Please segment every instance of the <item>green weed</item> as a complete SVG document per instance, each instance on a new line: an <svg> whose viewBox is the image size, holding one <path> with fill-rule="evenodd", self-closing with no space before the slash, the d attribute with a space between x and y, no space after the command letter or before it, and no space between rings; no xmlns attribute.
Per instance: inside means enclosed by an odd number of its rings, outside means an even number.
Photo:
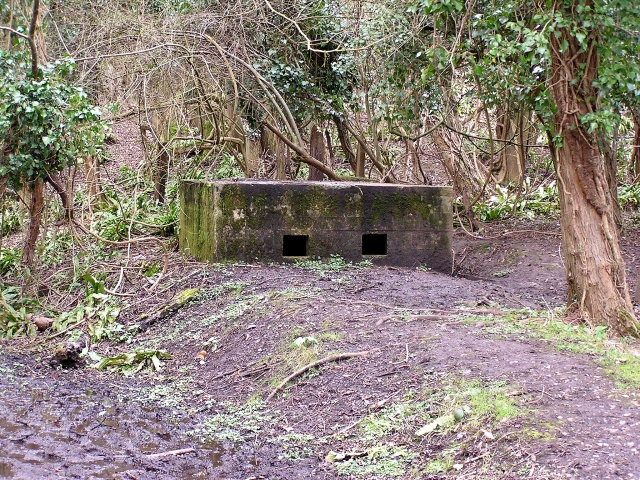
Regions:
<svg viewBox="0 0 640 480"><path fill-rule="evenodd" d="M294 265L299 268L309 270L319 275L324 276L330 273L344 270L353 269L357 270L371 266L373 264L368 260L366 260L355 264L351 262L346 262L340 255L332 255L327 259L317 258L300 261L296 261Z"/></svg>
<svg viewBox="0 0 640 480"><path fill-rule="evenodd" d="M126 376L133 376L144 368L151 368L157 371L161 371L162 361L172 357L167 352L155 350L143 350L140 351L125 353L110 357L102 357L93 351L89 353L91 359L98 362L91 366L100 370L106 369L120 373Z"/></svg>
<svg viewBox="0 0 640 480"><path fill-rule="evenodd" d="M452 468L464 442L471 442L479 436L492 435L491 431L497 429L499 425L522 416L526 411L517 404L515 399L507 395L505 384L497 382L489 383L461 378L435 376L438 381L426 383L421 393L409 392L402 401L387 406L366 416L360 423L353 448L357 455L332 453L328 457L340 474L362 476L374 475L397 476L405 475L408 469L423 468L425 473L446 473ZM438 456L420 459L414 449L422 442L438 445L441 450Z"/></svg>
<svg viewBox="0 0 640 480"><path fill-rule="evenodd" d="M6 194L2 196L2 200L0 204L0 235L4 237L20 231L25 224L28 217L27 210L23 208L20 208L20 204L17 198L11 198Z"/></svg>
<svg viewBox="0 0 640 480"><path fill-rule="evenodd" d="M208 440L227 440L237 442L246 441L247 439L254 438L260 433L264 425L273 421L274 417L269 411L265 410L261 400L255 399L243 405L237 406L229 402L223 403L224 411L216 414L208 418L203 424L201 428L192 433L200 437L203 441Z"/></svg>
<svg viewBox="0 0 640 480"><path fill-rule="evenodd" d="M22 291L16 287L8 287L0 291L0 338L12 338L24 336L33 337L36 335L36 328L34 324L27 315L32 310L35 305L34 301L27 297L22 297Z"/></svg>
<svg viewBox="0 0 640 480"><path fill-rule="evenodd" d="M0 248L0 275L6 275L17 271L20 265L21 258L22 252L20 248L13 248L10 247L6 248Z"/></svg>
<svg viewBox="0 0 640 480"><path fill-rule="evenodd" d="M370 478L374 476L397 477L403 476L407 472L408 468L413 460L418 454L409 450L405 447L395 445L390 443L369 448L364 456L350 459L335 463L335 468L339 475L351 475Z"/></svg>
<svg viewBox="0 0 640 480"><path fill-rule="evenodd" d="M192 365L186 365L178 368L178 374L167 379L160 383L141 389L140 394L135 396L135 400L145 404L151 403L165 408L178 409L186 411L192 411L194 404L200 407L200 403L194 403L193 398L202 394L202 391L193 388L193 370L196 368Z"/></svg>
<svg viewBox="0 0 640 480"><path fill-rule="evenodd" d="M298 460L312 455L313 451L308 444L316 438L312 435L292 433L288 433L277 437L271 441L278 444L283 448L285 457L291 460Z"/></svg>
<svg viewBox="0 0 640 480"><path fill-rule="evenodd" d="M513 214L533 219L540 215L556 215L559 211L559 206L557 198L557 187L555 181L546 186L541 185L534 189L531 184L531 178L527 177L523 184L524 191L519 195L508 187L497 185L495 194L485 200L475 203L474 212L478 219L484 222L494 221Z"/></svg>
<svg viewBox="0 0 640 480"><path fill-rule="evenodd" d="M380 411L369 415L360 423L359 428L361 434L361 438L367 441L379 439L396 432L413 429L414 425L429 419L429 403L425 402L415 401L416 402L398 403L387 406Z"/></svg>

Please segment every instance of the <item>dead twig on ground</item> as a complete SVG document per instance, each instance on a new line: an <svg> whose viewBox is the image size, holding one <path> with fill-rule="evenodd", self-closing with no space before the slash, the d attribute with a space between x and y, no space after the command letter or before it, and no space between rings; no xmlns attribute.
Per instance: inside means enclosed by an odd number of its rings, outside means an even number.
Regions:
<svg viewBox="0 0 640 480"><path fill-rule="evenodd" d="M360 352L346 352L346 353L330 355L321 359L306 365L289 376L278 385L269 395L264 402L268 402L292 380L303 374L312 368L328 363L334 362L359 356L364 356L371 352L368 351L364 351Z"/></svg>
<svg viewBox="0 0 640 480"><path fill-rule="evenodd" d="M172 456L181 455L183 454L195 452L195 448L186 448L184 449L180 449L159 453L146 455L146 458L151 459L163 458L168 456Z"/></svg>

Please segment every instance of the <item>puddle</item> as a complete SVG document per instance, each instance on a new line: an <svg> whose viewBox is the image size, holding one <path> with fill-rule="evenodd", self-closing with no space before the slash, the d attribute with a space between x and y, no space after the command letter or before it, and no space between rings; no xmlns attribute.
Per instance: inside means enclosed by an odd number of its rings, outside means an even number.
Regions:
<svg viewBox="0 0 640 480"><path fill-rule="evenodd" d="M10 465L4 462L0 462L0 478L11 478L13 477L13 473L11 468Z"/></svg>
<svg viewBox="0 0 640 480"><path fill-rule="evenodd" d="M107 479L136 478L147 479L143 472L154 471L161 466L153 480L218 478L218 468L227 473L234 471L239 467L250 473L262 467L252 448L246 448L226 442L209 441L201 444L196 436L189 435L203 420L197 416L177 410L126 400L126 396L114 393L114 389L91 383L92 379L67 376L57 373L51 377L41 378L28 375L11 377L0 375L0 479L53 478L88 478ZM157 458L150 455L194 447L195 453Z"/></svg>
<svg viewBox="0 0 640 480"><path fill-rule="evenodd" d="M227 450L222 443L214 441L208 441L201 444L201 448L209 451L207 455L213 467L219 467L223 465L223 460L222 462L223 455L234 452Z"/></svg>
<svg viewBox="0 0 640 480"><path fill-rule="evenodd" d="M0 450L2 457L0 464L0 478L49 478L50 473L55 471L63 475L88 478L111 478L123 472L137 468L135 464L147 454L171 449L161 442L173 440L166 422L162 422L162 414L148 407L141 416L129 411L130 406L106 397L101 399L99 394L90 389L75 394L69 391L61 392L53 389L22 386L13 385L8 377L0 377Z"/></svg>

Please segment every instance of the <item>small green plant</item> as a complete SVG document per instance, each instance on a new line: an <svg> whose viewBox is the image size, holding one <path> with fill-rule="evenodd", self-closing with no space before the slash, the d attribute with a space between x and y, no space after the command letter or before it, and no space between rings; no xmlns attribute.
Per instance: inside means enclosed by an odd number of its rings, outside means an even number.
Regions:
<svg viewBox="0 0 640 480"><path fill-rule="evenodd" d="M557 198L557 187L554 180L546 186L541 185L534 189L531 184L531 178L527 177L522 187L524 191L519 195L507 187L497 185L495 194L483 201L478 202L474 207L474 212L478 219L484 222L495 221L512 214L529 218L533 218L539 215L556 215L559 211L559 206Z"/></svg>
<svg viewBox="0 0 640 480"><path fill-rule="evenodd" d="M329 258L324 260L319 257L301 261L296 261L294 266L312 271L317 274L324 276L332 272L336 272L349 269L361 269L371 266L372 264L369 260L365 260L356 264L351 262L347 262L339 255L332 255Z"/></svg>
<svg viewBox="0 0 640 480"><path fill-rule="evenodd" d="M67 257L67 252L72 248L73 242L70 230L59 231L58 229L48 231L44 242L40 260L41 264L48 267L54 267L60 265Z"/></svg>
<svg viewBox="0 0 640 480"><path fill-rule="evenodd" d="M193 433L199 436L204 440L227 440L239 442L256 437L264 425L273 421L273 416L269 411L265 410L261 400L257 399L253 399L243 405L237 406L229 402L223 403L224 411L216 414L208 418L203 424L201 428Z"/></svg>
<svg viewBox="0 0 640 480"><path fill-rule="evenodd" d="M359 456L354 456L344 461L335 462L335 467L339 475L352 475L360 477L372 478L372 476L391 477L399 477L405 475L412 461L418 454L410 450L403 446L397 446L391 443L372 447L367 450L365 455Z"/></svg>
<svg viewBox="0 0 640 480"><path fill-rule="evenodd" d="M506 269L504 270L498 271L494 273L493 274L494 277L501 278L509 276L509 275L514 272L510 269Z"/></svg>
<svg viewBox="0 0 640 480"><path fill-rule="evenodd" d="M369 441L379 439L398 431L402 431L418 422L429 420L429 405L427 402L414 401L403 403L395 403L384 408L380 411L369 415L360 423L359 427L362 438Z"/></svg>
<svg viewBox="0 0 640 480"><path fill-rule="evenodd" d="M108 357L102 357L93 351L89 353L90 358L97 362L93 367L99 370L107 369L118 372L127 376L133 376L138 372L145 368L152 368L156 371L161 371L162 361L172 358L167 352L156 350L143 350L129 353L123 353L116 356Z"/></svg>
<svg viewBox="0 0 640 480"><path fill-rule="evenodd" d="M8 247L9 248L0 248L0 275L6 275L14 272L18 269L20 262L22 253L21 249Z"/></svg>
<svg viewBox="0 0 640 480"><path fill-rule="evenodd" d="M288 433L277 437L271 441L278 444L283 448L285 457L292 460L298 460L312 455L313 451L308 444L316 438L312 435L292 433Z"/></svg>
<svg viewBox="0 0 640 480"><path fill-rule="evenodd" d="M3 237L19 231L25 223L27 215L25 209L21 209L17 200L12 198L7 194L5 193L0 204L0 233Z"/></svg>
<svg viewBox="0 0 640 480"><path fill-rule="evenodd" d="M115 323L120 311L117 299L111 295L104 293L104 283L94 277L87 271L82 277L85 282L85 300L69 312L64 312L55 319L52 327L54 331L68 330L88 321L88 332L93 343L100 342L106 339L114 339L126 333L132 333L131 331L125 332L123 326Z"/></svg>
<svg viewBox="0 0 640 480"><path fill-rule="evenodd" d="M0 291L0 338L13 338L23 336L33 337L36 333L36 327L27 315L34 303L30 299L22 297L22 293L17 287L9 287Z"/></svg>
<svg viewBox="0 0 640 480"><path fill-rule="evenodd" d="M237 178L243 178L245 175L241 168L239 167L238 162L233 156L225 153L221 157L218 165L216 169L214 170L213 175L216 179Z"/></svg>
<svg viewBox="0 0 640 480"><path fill-rule="evenodd" d="M618 188L618 196L619 202L621 207L633 208L638 209L640 206L640 184L635 183L630 185L620 185Z"/></svg>

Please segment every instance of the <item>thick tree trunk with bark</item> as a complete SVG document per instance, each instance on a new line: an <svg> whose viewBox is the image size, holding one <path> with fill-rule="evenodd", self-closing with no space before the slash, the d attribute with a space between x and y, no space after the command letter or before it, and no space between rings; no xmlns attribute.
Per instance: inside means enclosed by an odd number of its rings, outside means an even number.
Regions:
<svg viewBox="0 0 640 480"><path fill-rule="evenodd" d="M604 167L605 175L609 189L611 198L612 212L616 227L620 231L623 226L622 211L618 199L617 161L617 152L610 141L603 135L600 136L599 147L604 159Z"/></svg>
<svg viewBox="0 0 640 480"><path fill-rule="evenodd" d="M524 174L527 151L528 136L526 133L526 120L528 116L528 112L516 112L515 114L508 109L498 112L496 126L496 139L500 140L499 145L500 149L493 173L498 183L505 184L514 183L520 186L524 178Z"/></svg>
<svg viewBox="0 0 640 480"><path fill-rule="evenodd" d="M581 116L594 110L597 95L592 83L597 74L598 58L596 51L597 38L593 32L589 33L587 49L582 49L577 39L566 31L558 38L551 34L552 64L552 97L557 107L553 126L556 134L562 134L562 144L556 148L556 157L561 213L562 245L565 261L568 284L568 303L570 308L574 308L589 325L609 325L612 331L621 335L637 335L639 331L628 290L624 263L618 241L611 196L597 139L584 128L580 121ZM571 7L559 2L555 7L569 16L573 15ZM564 40L568 48L560 48Z"/></svg>

